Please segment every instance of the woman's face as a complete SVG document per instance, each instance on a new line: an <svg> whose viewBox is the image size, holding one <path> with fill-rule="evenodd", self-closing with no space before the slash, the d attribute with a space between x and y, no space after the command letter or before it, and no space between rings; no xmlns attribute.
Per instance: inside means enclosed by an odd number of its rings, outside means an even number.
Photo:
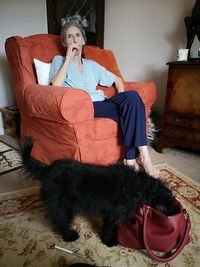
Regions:
<svg viewBox="0 0 200 267"><path fill-rule="evenodd" d="M85 43L85 41L80 30L75 26L71 26L71 28L70 26L66 32L66 46L67 48L74 45L75 44L76 44L76 48L77 46L80 53L82 51L82 47Z"/></svg>

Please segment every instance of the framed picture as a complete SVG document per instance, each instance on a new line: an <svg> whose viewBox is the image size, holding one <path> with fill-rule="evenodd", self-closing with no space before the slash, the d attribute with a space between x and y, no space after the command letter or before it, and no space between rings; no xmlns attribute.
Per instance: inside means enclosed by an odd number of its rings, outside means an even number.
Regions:
<svg viewBox="0 0 200 267"><path fill-rule="evenodd" d="M61 28L61 19L66 17L73 16L79 16L85 21L84 28L86 32L87 42L88 45L95 45L103 49L104 37L104 18L105 0L47 0L47 11L48 29L48 33L59 35Z"/></svg>

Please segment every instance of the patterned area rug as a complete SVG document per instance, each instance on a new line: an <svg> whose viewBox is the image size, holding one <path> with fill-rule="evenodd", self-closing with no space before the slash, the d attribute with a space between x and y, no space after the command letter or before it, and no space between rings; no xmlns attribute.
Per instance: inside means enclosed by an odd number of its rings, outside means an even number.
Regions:
<svg viewBox="0 0 200 267"><path fill-rule="evenodd" d="M1 141L0 142L0 175L1 175L6 172L12 171L16 169L20 168L21 164L20 161L20 157L17 151L11 147Z"/></svg>
<svg viewBox="0 0 200 267"><path fill-rule="evenodd" d="M158 168L161 170L162 178L168 182L176 195L188 212L192 222L192 226L190 236L191 241L184 249L180 255L170 262L163 264L159 264L150 259L146 254L144 250L136 250L125 248L119 245L115 247L109 248L102 244L98 235L99 229L99 225L98 221L89 222L86 218L81 217L77 217L74 223L74 228L79 232L80 237L77 241L68 243L64 242L59 234L52 229L47 217L38 192L38 187L28 189L4 194L0 194L0 266L3 267L63 267L76 262L89 263L98 266L125 267L146 267L162 266L171 267L179 266L184 267L195 267L199 266L200 258L200 199L200 185L196 183L170 167L166 165L162 165ZM55 244L81 254L82 257L73 256L54 248Z"/></svg>

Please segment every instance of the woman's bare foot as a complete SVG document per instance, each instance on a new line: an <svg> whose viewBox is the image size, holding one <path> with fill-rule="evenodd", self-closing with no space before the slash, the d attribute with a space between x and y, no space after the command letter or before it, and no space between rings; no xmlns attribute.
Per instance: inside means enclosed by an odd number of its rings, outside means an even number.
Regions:
<svg viewBox="0 0 200 267"><path fill-rule="evenodd" d="M159 178L159 174L160 174L158 170L154 168L151 162L151 161L145 159L143 158L142 160L142 157L140 157L138 158L137 159L138 166L139 164L141 169L142 167L143 169L144 170L150 175L156 178Z"/></svg>
<svg viewBox="0 0 200 267"><path fill-rule="evenodd" d="M140 169L140 167L136 160L137 159L124 159L124 164L131 167L134 167L135 171L139 171Z"/></svg>
<svg viewBox="0 0 200 267"><path fill-rule="evenodd" d="M156 178L159 178L160 175L159 170L155 169L153 166L149 155L147 146L140 146L142 147L138 147L138 148L140 152L140 154L138 158L137 157L137 161L138 165L142 166L143 169L150 175Z"/></svg>

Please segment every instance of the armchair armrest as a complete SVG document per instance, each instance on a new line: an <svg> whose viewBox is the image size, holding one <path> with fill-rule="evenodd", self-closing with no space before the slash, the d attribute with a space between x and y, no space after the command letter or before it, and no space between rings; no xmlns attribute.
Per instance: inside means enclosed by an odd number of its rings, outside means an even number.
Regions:
<svg viewBox="0 0 200 267"><path fill-rule="evenodd" d="M138 92L143 101L145 105L146 106L151 107L155 101L156 97L156 88L155 83L150 81L151 82L135 82L127 81L123 83L125 84L124 85L125 91L130 90L134 90Z"/></svg>
<svg viewBox="0 0 200 267"><path fill-rule="evenodd" d="M51 86L46 86L35 84L26 86L24 93L24 99L26 114L31 117L59 122L64 123L69 122L71 123L79 121L89 120L94 118L94 110L92 102L90 97L84 90L78 89L70 89L65 87Z"/></svg>
<svg viewBox="0 0 200 267"><path fill-rule="evenodd" d="M124 82L124 85L125 91L128 90L136 90L142 99L145 106L146 121L147 122L150 111L151 106L154 104L156 97L156 87L154 82ZM148 135L148 125L146 122L146 134Z"/></svg>
<svg viewBox="0 0 200 267"><path fill-rule="evenodd" d="M140 82L124 81L124 87L125 91L130 90L134 90L138 92L144 103L144 104L150 108L155 101L156 95L156 87L154 83L155 82L149 81L151 82ZM101 86L97 86L97 89L103 90L105 95L110 98L111 97L117 93L117 91L114 86L109 87L109 88Z"/></svg>

